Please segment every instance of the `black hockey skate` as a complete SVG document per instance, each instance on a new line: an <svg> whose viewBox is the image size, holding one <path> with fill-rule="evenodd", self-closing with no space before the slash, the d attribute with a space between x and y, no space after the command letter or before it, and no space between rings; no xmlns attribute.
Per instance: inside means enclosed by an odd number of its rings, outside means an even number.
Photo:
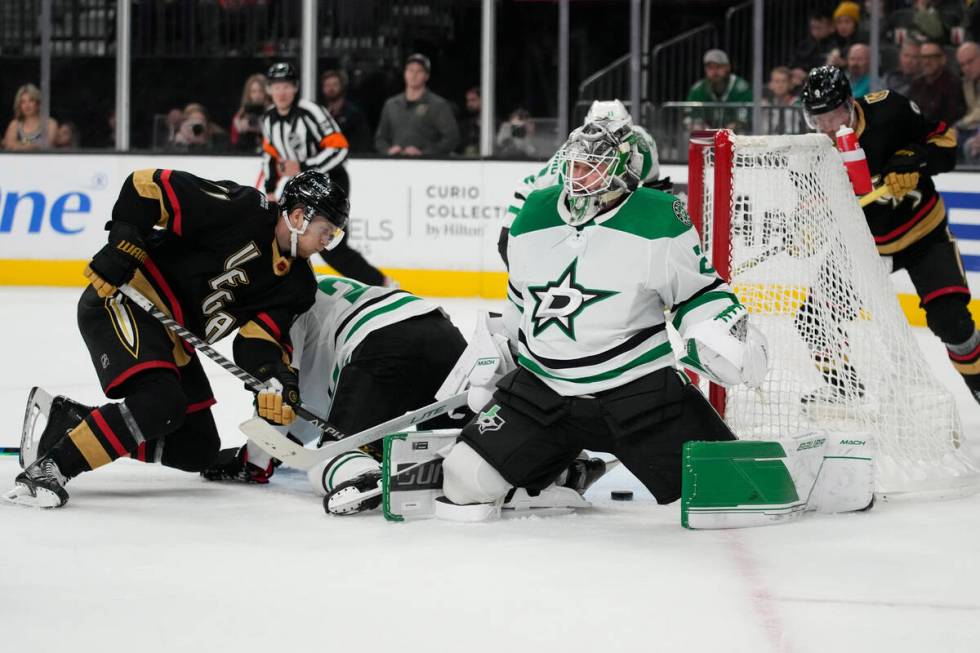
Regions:
<svg viewBox="0 0 980 653"><path fill-rule="evenodd" d="M564 481L560 477L557 484L561 486L571 488L583 495L593 484L620 463L615 459L608 461L596 457L586 458L579 457L575 459L567 469Z"/></svg>
<svg viewBox="0 0 980 653"><path fill-rule="evenodd" d="M259 467L248 460L247 445L237 448L222 449L211 466L201 472L202 477L210 481L233 481L257 484L267 484L274 472L277 462L274 458L266 468Z"/></svg>
<svg viewBox="0 0 980 653"><path fill-rule="evenodd" d="M324 510L330 515L348 515L372 510L380 506L383 498L380 493L372 492L379 489L382 473L380 469L369 471L338 485L329 493L323 499ZM362 501L355 501L358 494L370 493L373 494Z"/></svg>
<svg viewBox="0 0 980 653"><path fill-rule="evenodd" d="M20 474L15 478L15 487L4 495L4 499L15 504L33 507L48 508L55 508L64 506L70 497L64 487L68 480L61 472L54 460L49 457L42 457L30 465Z"/></svg>
<svg viewBox="0 0 980 653"><path fill-rule="evenodd" d="M21 468L25 469L38 459L43 457L64 437L84 419L93 409L61 395L54 397L41 388L33 387L29 395L23 425L19 460ZM43 425L43 429L38 436L38 428Z"/></svg>

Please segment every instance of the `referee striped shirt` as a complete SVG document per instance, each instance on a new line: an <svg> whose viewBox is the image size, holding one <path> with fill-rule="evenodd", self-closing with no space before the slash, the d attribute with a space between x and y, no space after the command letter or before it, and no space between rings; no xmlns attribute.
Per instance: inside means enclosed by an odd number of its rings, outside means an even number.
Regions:
<svg viewBox="0 0 980 653"><path fill-rule="evenodd" d="M274 106L264 114L262 122L263 138L263 169L265 177L265 190L270 193L275 190L280 177L278 162L289 160L298 161L302 171L314 169L324 173L341 164L347 157L349 150L348 141L326 109L315 103L301 99L294 103L287 115L282 116Z"/></svg>

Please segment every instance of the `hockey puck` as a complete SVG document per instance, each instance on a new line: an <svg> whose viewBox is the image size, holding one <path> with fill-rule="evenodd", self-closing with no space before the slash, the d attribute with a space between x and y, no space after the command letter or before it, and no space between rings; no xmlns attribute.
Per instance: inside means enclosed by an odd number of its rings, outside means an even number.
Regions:
<svg viewBox="0 0 980 653"><path fill-rule="evenodd" d="M611 499L617 501L629 501L633 499L633 492L628 490L615 490L611 492Z"/></svg>

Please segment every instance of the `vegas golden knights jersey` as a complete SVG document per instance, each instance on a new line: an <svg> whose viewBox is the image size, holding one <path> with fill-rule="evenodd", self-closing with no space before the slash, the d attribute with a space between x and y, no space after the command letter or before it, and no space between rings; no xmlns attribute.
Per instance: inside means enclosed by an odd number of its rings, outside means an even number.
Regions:
<svg viewBox="0 0 980 653"><path fill-rule="evenodd" d="M166 313L211 344L239 328L240 337L270 343L287 355L291 350L288 333L294 317L313 305L317 285L309 261L283 256L274 240L279 208L256 189L226 181L210 181L177 170L147 169L134 172L126 181L113 208L112 219L133 224L143 233L149 254L131 283Z"/></svg>
<svg viewBox="0 0 980 653"><path fill-rule="evenodd" d="M899 201L887 196L865 207L864 211L880 255L890 255L902 251L928 234L946 225L946 211L941 197L936 190L931 176L954 169L956 155L956 132L949 124L927 121L913 101L895 92L886 90L869 94L857 100L855 104L857 123L855 130L861 146L865 151L873 180L876 185L882 183L887 162L898 151L912 144L925 149L927 165L920 173L918 186Z"/></svg>

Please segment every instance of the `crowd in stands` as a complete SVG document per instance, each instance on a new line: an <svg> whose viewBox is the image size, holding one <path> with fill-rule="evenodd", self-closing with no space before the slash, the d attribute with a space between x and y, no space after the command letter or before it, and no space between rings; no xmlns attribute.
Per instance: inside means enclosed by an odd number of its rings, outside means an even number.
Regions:
<svg viewBox="0 0 980 653"><path fill-rule="evenodd" d="M962 160L972 164L980 164L980 45L980 2L973 0L909 0L908 6L884 15L881 23L880 44L897 54L893 61L881 56L881 87L903 94L914 100L926 117L957 126ZM808 70L821 65L835 65L845 71L856 97L872 92L869 14L873 0L862 3L845 0L830 14L818 10L809 16L809 36L795 48L791 60L771 69L766 95L760 100L763 108L761 134L800 134L806 130L801 117L797 97ZM754 102L750 84L735 73L725 52L713 48L704 54L704 78L694 83L685 100L707 105L687 109L685 123L690 129L723 128L749 129L748 103Z"/></svg>
<svg viewBox="0 0 980 653"><path fill-rule="evenodd" d="M845 71L856 97L881 87L909 96L927 116L958 127L962 159L980 165L980 0L896 0L880 22L880 83L876 85L871 77L870 12L874 0L842 0L831 13L816 10L808 18L808 34L785 60L771 69L761 105L761 134L792 134L805 132L797 97L808 70L821 65L836 65ZM481 100L479 87L470 87L458 98L444 98L428 88L433 65L424 54L413 54L404 62L402 91L386 100L376 127L370 124L367 115L348 94L348 80L343 70L326 70L320 75L317 101L330 113L347 139L351 153L401 157L426 156L479 156L481 135ZM158 116L153 147L170 151L259 153L262 147L261 116L272 104L265 76L253 73L244 83L238 110L227 121L211 115L205 105L193 102ZM685 99L700 106L686 109L684 123L690 129L729 127L743 132L752 128L752 85L735 71L726 51L713 48L702 55L704 77L693 84ZM39 89L30 83L19 87L13 103L14 117L3 135L2 150L15 151L79 147L78 129L70 122L59 124L53 117L41 125ZM514 107L493 131L496 155L511 158L540 158L549 154L534 138L539 126L524 108Z"/></svg>

